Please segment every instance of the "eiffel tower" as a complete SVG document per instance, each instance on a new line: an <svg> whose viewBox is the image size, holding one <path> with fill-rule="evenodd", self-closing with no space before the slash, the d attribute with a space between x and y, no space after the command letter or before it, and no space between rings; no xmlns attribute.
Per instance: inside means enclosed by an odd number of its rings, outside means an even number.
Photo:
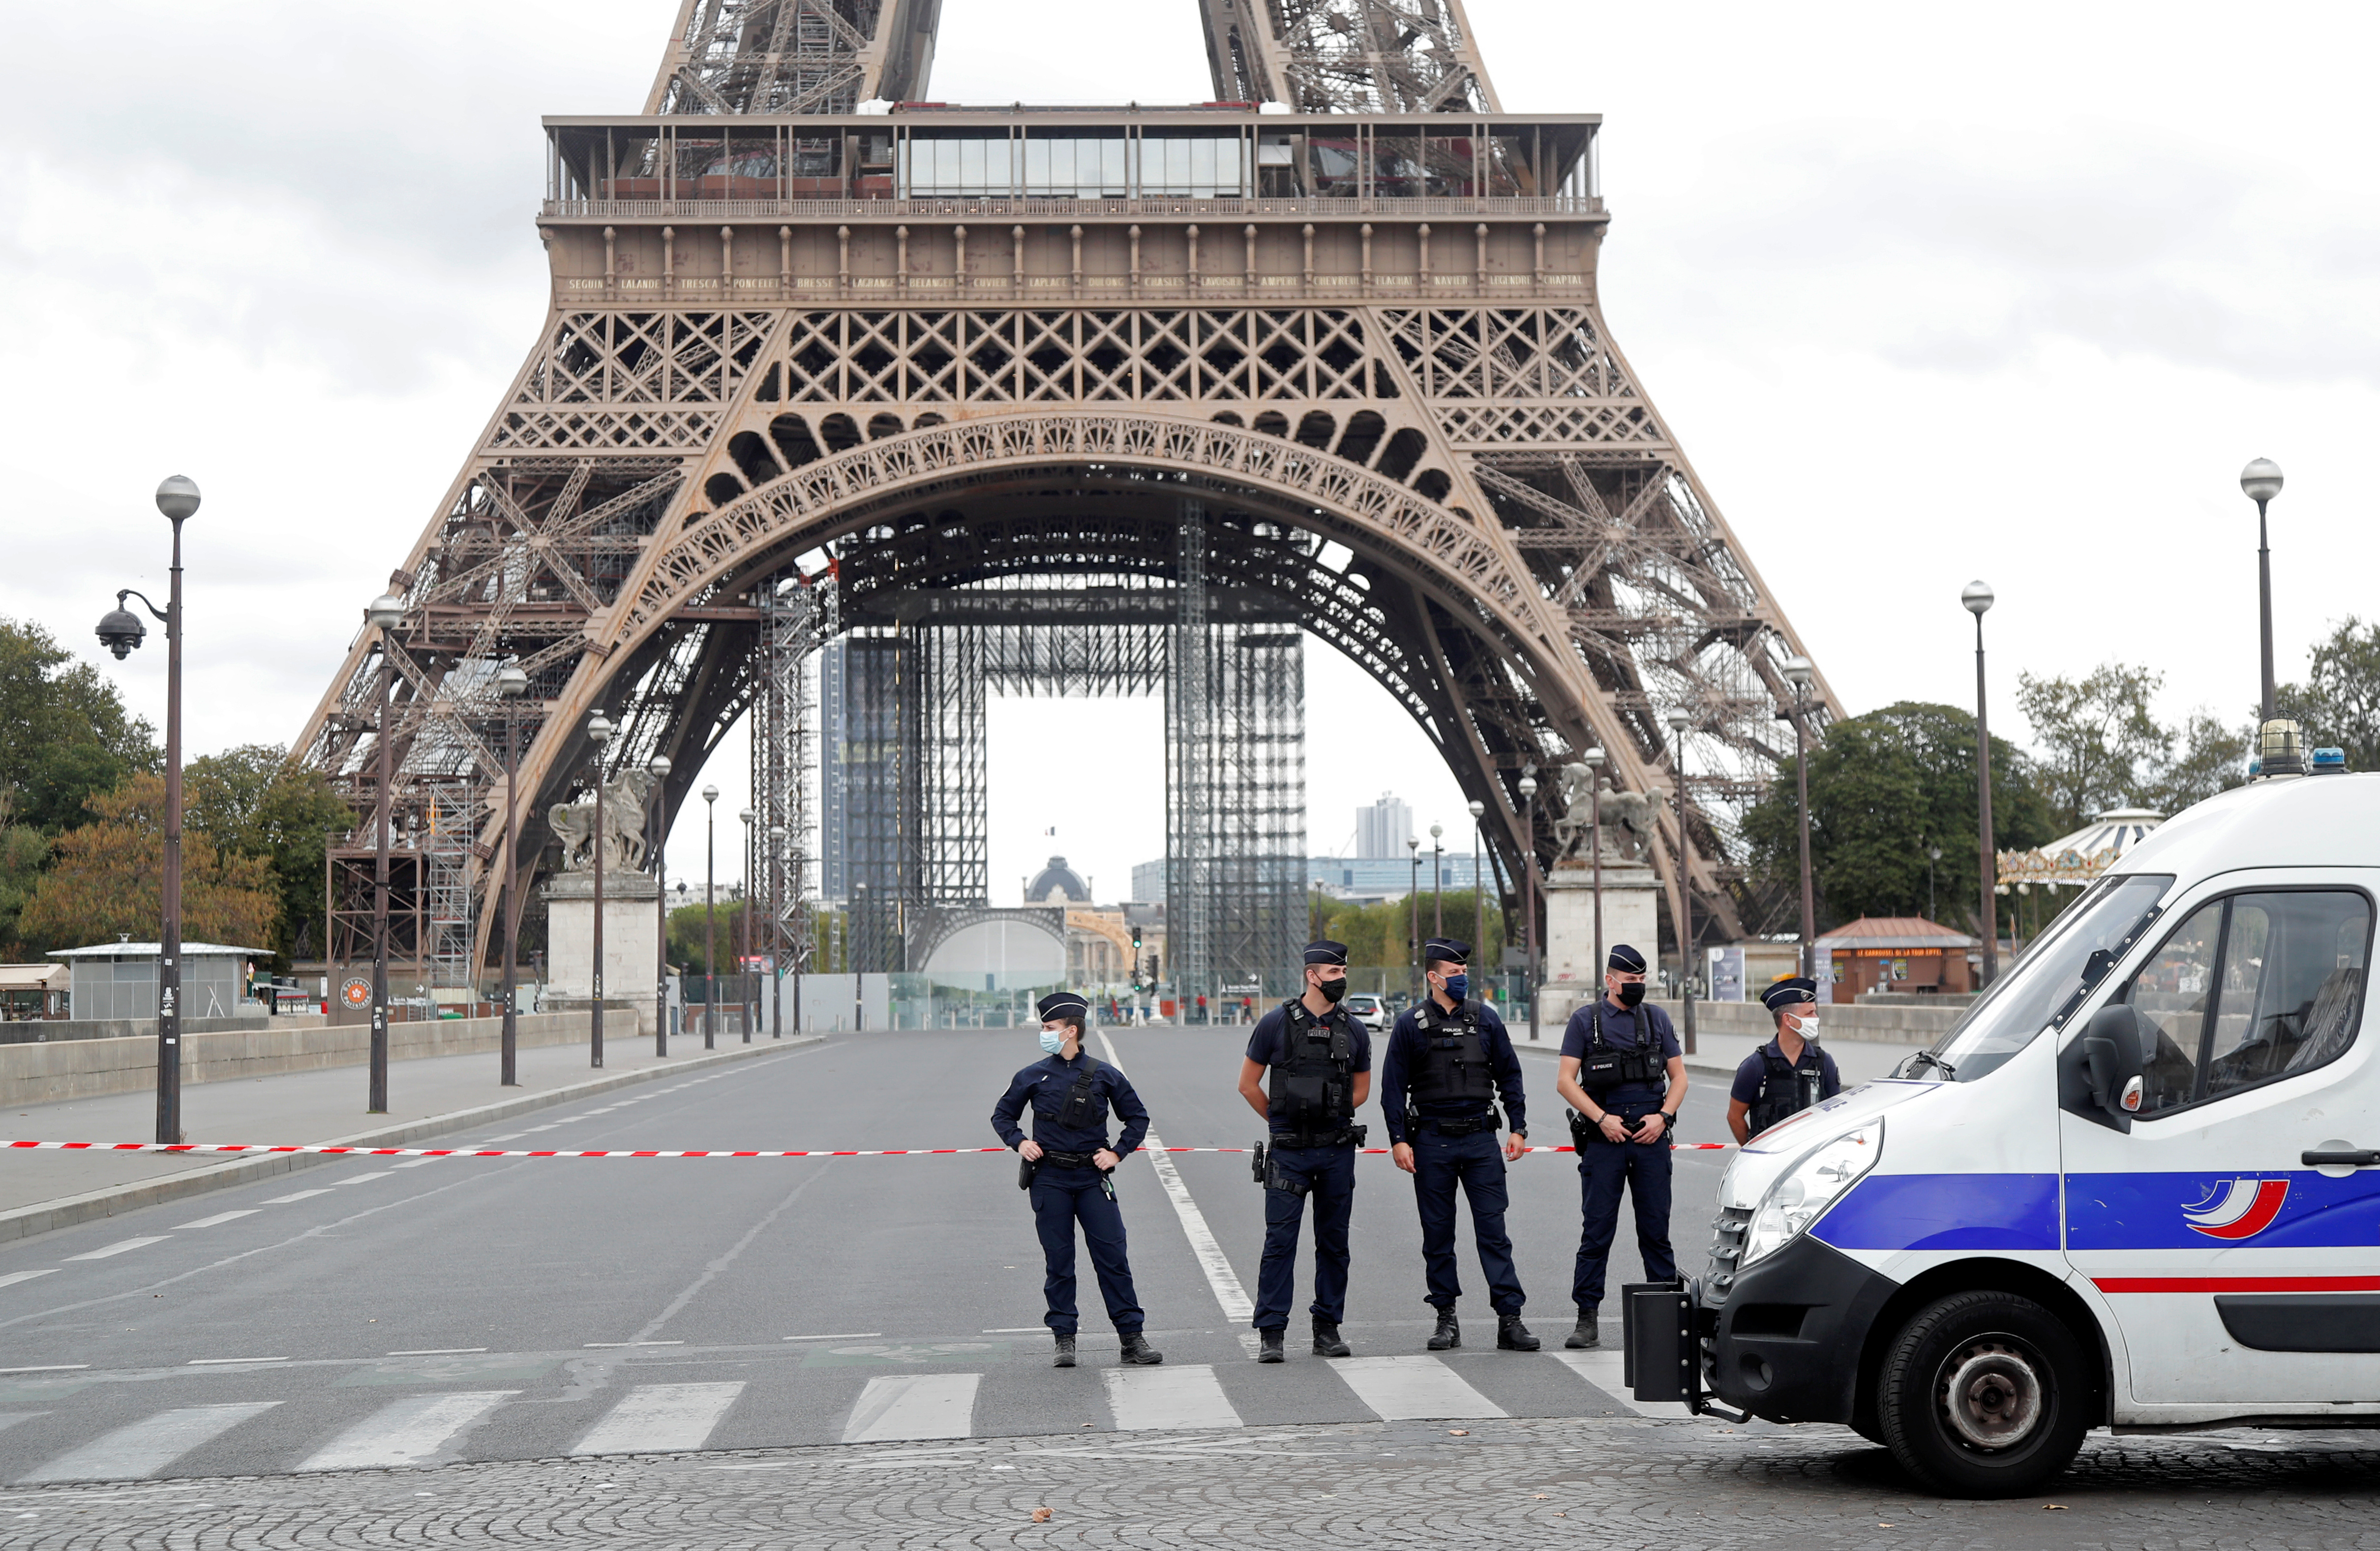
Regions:
<svg viewBox="0 0 2380 1551"><path fill-rule="evenodd" d="M358 638L302 735L299 755L370 802L383 714L413 871L400 877L400 934L460 983L486 961L495 892L519 901L545 855L544 805L662 754L673 763L658 800L673 814L728 727L756 719L756 887L771 902L777 951L805 962L817 871L804 779L808 654L832 639L902 694L907 768L881 782L901 882L879 908L982 904L979 699L999 661L1075 656L1080 684L1165 691L1174 966L1196 983L1229 968L1211 895L1228 884L1285 890L1261 935L1294 942L1304 927L1303 815L1249 816L1302 787L1302 692L1260 649L1305 631L1360 663L1411 714L1476 801L1503 880L1554 855L1548 803L1527 833L1517 782L1600 745L1621 789L1668 788L1680 774L1666 718L1682 711L1694 737L1688 824L1656 837L1654 865L1687 882L1711 934L1743 931L1736 823L1791 744L1781 665L1803 648L1609 332L1596 288L1605 227L1594 115L1502 113L1459 0L1198 0L1218 102L1173 107L967 107L927 102L938 0L685 0L641 114L546 118L549 317L518 373L391 581L404 622ZM500 804L516 788L525 826L507 855ZM597 755L585 729L599 709L622 729ZM507 666L529 679L516 701L496 692ZM516 782L504 779L514 728L525 738ZM1262 852L1264 877L1230 871Z"/></svg>

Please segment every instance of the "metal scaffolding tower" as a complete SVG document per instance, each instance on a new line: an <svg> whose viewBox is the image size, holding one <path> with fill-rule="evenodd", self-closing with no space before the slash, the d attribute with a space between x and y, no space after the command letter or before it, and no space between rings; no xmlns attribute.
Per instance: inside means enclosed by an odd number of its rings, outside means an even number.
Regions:
<svg viewBox="0 0 2380 1551"><path fill-rule="evenodd" d="M817 704L811 691L812 659L839 629L839 589L833 572L805 580L796 569L760 589L762 680L756 702L751 747L754 824L752 876L765 934L755 950L774 959L782 971L805 972L813 967L817 893L812 873L814 817L809 788L819 747Z"/></svg>
<svg viewBox="0 0 2380 1551"><path fill-rule="evenodd" d="M1209 800L1210 758L1218 741L1213 712L1214 666L1206 584L1207 539L1202 505L1183 503L1177 555L1175 622L1169 645L1166 720L1168 737L1167 887L1167 949L1170 977L1187 1011L1214 983L1215 893L1213 814Z"/></svg>
<svg viewBox="0 0 2380 1551"><path fill-rule="evenodd" d="M469 988L477 985L473 902L476 862L470 849L486 818L486 805L471 782L441 782L431 788L427 826L421 847L432 986L443 988Z"/></svg>
<svg viewBox="0 0 2380 1551"><path fill-rule="evenodd" d="M1204 751L1213 875L1208 918L1212 947L1208 971L1220 987L1258 997L1292 995L1303 978L1298 970L1306 924L1302 637L1293 629L1257 630L1210 626L1206 643L1213 687L1214 736Z"/></svg>

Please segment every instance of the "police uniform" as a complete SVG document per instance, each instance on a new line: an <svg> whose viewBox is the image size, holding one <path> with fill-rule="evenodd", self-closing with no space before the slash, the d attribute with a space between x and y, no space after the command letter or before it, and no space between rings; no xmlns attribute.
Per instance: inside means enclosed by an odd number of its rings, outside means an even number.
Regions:
<svg viewBox="0 0 2380 1551"><path fill-rule="evenodd" d="M1836 1063L1813 1036L1804 1036L1799 1060L1787 1062L1779 1038L1773 1038L1740 1065L1730 1088L1730 1100L1748 1105L1746 1119L1750 1134L1755 1136L1801 1110L1840 1093L1841 1083ZM1816 1003L1815 982L1803 977L1791 977L1773 983L1761 996L1772 1014L1814 1012Z"/></svg>
<svg viewBox="0 0 2380 1551"><path fill-rule="evenodd" d="M1094 1154L1103 1149L1126 1156L1140 1146L1151 1118L1129 1081L1116 1068L1095 1060L1079 1047L1072 1060L1055 1053L1017 1072L991 1115L991 1126L1009 1148L1019 1148L1026 1138L1017 1122L1028 1102L1034 1112L1033 1139L1042 1150L1041 1159L1026 1166L1030 1199L1045 1259L1045 1323L1055 1336L1058 1366L1074 1367L1077 1321L1075 1233L1079 1222L1109 1316L1122 1340L1123 1357L1127 1362L1154 1363L1162 1360L1141 1335L1146 1319L1137 1301L1127 1257L1126 1237L1111 1175L1093 1165ZM1064 1018L1087 1019L1087 1002L1063 991L1042 998L1036 1007L1043 1021ZM1123 1124L1112 1144L1106 1137L1106 1117L1111 1108Z"/></svg>
<svg viewBox="0 0 2380 1551"><path fill-rule="evenodd" d="M1505 1224L1508 1199L1505 1160L1497 1140L1497 1099L1514 1138L1526 1135L1521 1065L1504 1026L1492 1008L1466 997L1451 1012L1432 994L1397 1019L1382 1060L1380 1101L1384 1125L1391 1144L1412 1145L1415 1199L1421 1225L1427 1302L1438 1311L1438 1328L1427 1343L1434 1351L1461 1346L1455 1310L1460 1292L1455 1240L1457 1185L1470 1208L1477 1253L1499 1325L1499 1348L1535 1351L1540 1344L1519 1320L1524 1300ZM1467 965L1470 945L1439 937L1424 945L1424 962ZM1467 991L1467 977L1448 976L1451 995Z"/></svg>
<svg viewBox="0 0 2380 1551"><path fill-rule="evenodd" d="M1582 1059L1581 1083L1603 1112L1619 1117L1632 1138L1643 1117L1658 1110L1669 1117L1662 1135L1650 1144L1628 1140L1615 1143L1582 1117L1572 1125L1582 1184L1583 1230L1574 1267L1573 1300L1578 1308L1578 1327L1565 1344L1576 1349L1594 1345L1597 1310L1605 1293L1608 1256L1616 1234L1623 1186L1633 1198L1640 1254L1648 1280L1671 1280L1678 1276L1669 1232L1671 1194L1671 1137L1676 1117L1664 1107L1666 1061L1682 1053L1670 1019L1660 1008L1640 1003L1631 1009L1600 995L1569 1020L1560 1055ZM1625 1080L1600 1091L1588 1080L1594 1060L1616 1054L1624 1058L1640 1054L1651 1059L1634 1063L1653 1074ZM1632 946L1617 945L1608 954L1609 970L1643 973L1646 961Z"/></svg>
<svg viewBox="0 0 2380 1551"><path fill-rule="evenodd" d="M1267 1112L1269 1138L1264 1175L1267 1227L1252 1325L1266 1337L1260 1361L1278 1362L1293 1299L1297 1246L1308 1195L1313 1199L1315 1265L1312 1313L1318 1355L1349 1355L1337 1329L1344 1318L1355 1154L1365 1131L1354 1124L1354 1078L1372 1068L1369 1037L1365 1026L1339 1005L1317 1018L1300 995L1268 1012L1256 1025L1245 1053L1247 1060L1269 1069ZM1346 945L1326 940L1307 945L1305 964L1345 966Z"/></svg>

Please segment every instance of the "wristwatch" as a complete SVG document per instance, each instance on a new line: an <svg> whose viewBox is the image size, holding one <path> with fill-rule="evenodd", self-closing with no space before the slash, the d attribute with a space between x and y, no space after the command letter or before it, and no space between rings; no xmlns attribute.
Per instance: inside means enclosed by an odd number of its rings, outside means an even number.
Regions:
<svg viewBox="0 0 2380 1551"><path fill-rule="evenodd" d="M1665 1129L1673 1129L1676 1122L1676 1115L1664 1109L1657 1111L1664 1120Z"/></svg>

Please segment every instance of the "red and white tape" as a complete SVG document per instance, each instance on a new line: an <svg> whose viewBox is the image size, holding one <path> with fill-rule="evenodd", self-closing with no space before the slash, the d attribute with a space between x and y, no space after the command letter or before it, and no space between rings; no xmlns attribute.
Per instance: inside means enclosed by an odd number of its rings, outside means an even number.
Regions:
<svg viewBox="0 0 2380 1551"><path fill-rule="evenodd" d="M301 1154L430 1157L704 1158L779 1158L1007 1154L1007 1147L884 1149L714 1150L610 1149L606 1150L413 1148L343 1146L337 1145L51 1142L0 1141L0 1148L226 1154ZM1251 1148L1224 1146L1168 1146L1153 1150L1172 1154L1248 1154ZM1674 1151L1729 1150L1734 1143L1671 1143ZM1530 1146L1525 1152L1546 1154L1573 1153L1571 1146ZM1386 1154L1390 1148L1362 1148L1365 1154Z"/></svg>

